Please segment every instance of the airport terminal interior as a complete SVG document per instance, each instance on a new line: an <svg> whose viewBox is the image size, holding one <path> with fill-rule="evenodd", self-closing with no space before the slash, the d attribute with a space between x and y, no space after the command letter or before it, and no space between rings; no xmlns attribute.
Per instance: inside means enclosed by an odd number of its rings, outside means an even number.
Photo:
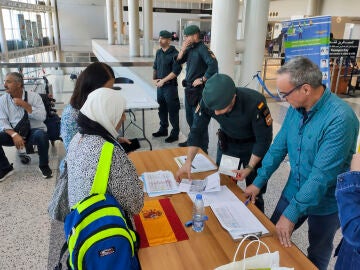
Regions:
<svg viewBox="0 0 360 270"><path fill-rule="evenodd" d="M56 102L54 107L60 117L64 107L68 104L78 76L90 62L99 61L108 63L114 70L116 77L129 77L142 91L140 96L132 96L133 102L144 102L148 105L126 113L124 136L128 138L147 138L140 141L140 151L179 147L178 143L186 140L189 130L185 117L184 92L181 82L185 77L186 65L178 77L180 105L180 131L179 140L167 144L162 137L156 138L151 135L159 129L159 120L156 99L156 88L152 82L154 55L159 46L158 39L159 31L166 29L173 34L171 44L180 50L183 38L183 28L194 23L201 28L203 41L213 50L219 63L219 72L229 74L238 86L246 86L262 93L266 98L273 120L274 137L280 129L289 106L288 102L277 100L275 83L276 73L284 59L282 44L279 38L283 21L320 16L330 16L331 29L334 39L360 40L360 18L358 14L360 4L358 0L336 1L332 0L142 0L44 0L18 0L12 1L0 1L0 54L1 82L9 71L24 72L26 90L44 93L47 85ZM63 143L59 139L49 147L49 165L53 172L53 178L43 179L38 170L39 163L37 154L30 154L31 160L29 164L23 164L15 147L3 147L10 162L14 164L15 173L0 184L0 224L1 230L0 269L54 269L64 238L63 223L49 219L47 209L59 172L59 165L65 154ZM346 63L331 72L330 88L353 109L359 119L360 113L360 86L359 51L350 64ZM270 218L290 172L289 162L287 157L270 179L265 196L265 214ZM306 222L292 235L292 240L306 255L308 243ZM212 120L209 129L209 157L215 161L216 156L218 124ZM339 229L334 239L334 248L340 242L342 235ZM334 269L336 258L331 257L328 269ZM255 75L258 71L266 87L262 87ZM245 189L244 183L238 182L239 188ZM0 94L4 93L4 87L0 84ZM228 12L233 7L239 10L235 12ZM234 20L230 27L229 20Z"/></svg>

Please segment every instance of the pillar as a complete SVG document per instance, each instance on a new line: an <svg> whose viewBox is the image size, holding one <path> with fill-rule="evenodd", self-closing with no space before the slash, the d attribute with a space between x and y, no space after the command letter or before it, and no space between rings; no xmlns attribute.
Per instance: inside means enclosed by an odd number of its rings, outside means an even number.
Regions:
<svg viewBox="0 0 360 270"><path fill-rule="evenodd" d="M152 10L153 6L153 1L151 0L145 0L147 1L143 1L143 32L144 52L144 56L153 56L153 50L152 45L153 45L152 41L153 37L153 14Z"/></svg>
<svg viewBox="0 0 360 270"><path fill-rule="evenodd" d="M233 22L237 22L238 18L239 2L238 0L227 0L225 5L223 0L213 0L212 12L211 35L211 49L214 53L218 61L219 73L223 73L228 75L234 79L234 68L236 40L237 26L238 24Z"/></svg>
<svg viewBox="0 0 360 270"><path fill-rule="evenodd" d="M117 40L117 44L124 44L124 37L122 32L123 22L123 9L122 0L115 0L116 15L117 33L116 31Z"/></svg>
<svg viewBox="0 0 360 270"><path fill-rule="evenodd" d="M305 15L310 16L308 17L315 16L317 15L319 2L318 0L308 0L307 6L306 13Z"/></svg>
<svg viewBox="0 0 360 270"><path fill-rule="evenodd" d="M0 6L0 35L1 53L3 54L4 62L9 62L8 49L5 33L5 31L2 13L2 9ZM10 72L10 69L8 68L1 68L0 71L0 79L2 82L8 72ZM1 60L0 62L1 63ZM1 64L0 65L1 67Z"/></svg>
<svg viewBox="0 0 360 270"><path fill-rule="evenodd" d="M49 39L49 43L50 45L54 45L54 34L52 18L51 12L46 12L45 16L46 18L46 24L47 34L46 34ZM55 52L53 51L51 51L49 59L51 63L55 61ZM46 5L51 6L50 0L48 0L46 4Z"/></svg>
<svg viewBox="0 0 360 270"><path fill-rule="evenodd" d="M113 0L106 0L106 12L107 24L108 42L109 45L114 45L114 26L113 28L114 19Z"/></svg>
<svg viewBox="0 0 360 270"><path fill-rule="evenodd" d="M128 10L129 30L129 54L131 57L134 56L140 56L140 49L139 28L139 1L137 0L128 0Z"/></svg>
<svg viewBox="0 0 360 270"><path fill-rule="evenodd" d="M8 49L7 42L5 34L4 22L3 21L2 9L0 6L0 36L1 52L3 55L6 63L7 62L9 61L8 54Z"/></svg>
<svg viewBox="0 0 360 270"><path fill-rule="evenodd" d="M245 82L250 81L253 76L257 71L261 71L263 62L265 47L265 41L267 32L267 28L269 8L269 0L252 0L246 2L245 21L245 29L244 34L245 40L245 45L241 69L240 74L240 81ZM258 86L257 81L253 80L249 85L249 87L257 90Z"/></svg>
<svg viewBox="0 0 360 270"><path fill-rule="evenodd" d="M55 0L51 0L51 6L54 8L52 12L53 34L54 32L54 42L57 47L56 52L56 61L59 62L60 62L60 44L59 31L57 15L56 1Z"/></svg>

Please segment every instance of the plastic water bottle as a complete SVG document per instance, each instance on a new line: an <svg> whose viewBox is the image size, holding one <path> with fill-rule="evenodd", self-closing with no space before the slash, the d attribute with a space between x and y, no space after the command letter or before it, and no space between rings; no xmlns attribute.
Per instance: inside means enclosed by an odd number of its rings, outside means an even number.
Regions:
<svg viewBox="0 0 360 270"><path fill-rule="evenodd" d="M204 227L204 203L201 194L197 194L196 197L193 208L193 223L192 228L195 232L199 232L203 231Z"/></svg>

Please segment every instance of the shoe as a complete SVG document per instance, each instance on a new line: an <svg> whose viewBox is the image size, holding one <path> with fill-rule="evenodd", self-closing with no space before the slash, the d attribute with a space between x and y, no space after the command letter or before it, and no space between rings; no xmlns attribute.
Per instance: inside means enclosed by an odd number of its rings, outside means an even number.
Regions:
<svg viewBox="0 0 360 270"><path fill-rule="evenodd" d="M14 169L12 165L12 164L9 165L11 166L6 169L4 169L0 170L0 182L4 181L5 179L14 173Z"/></svg>
<svg viewBox="0 0 360 270"><path fill-rule="evenodd" d="M39 166L39 169L42 174L42 177L46 179L47 178L51 178L52 176L52 171L48 165L43 165L45 166Z"/></svg>
<svg viewBox="0 0 360 270"><path fill-rule="evenodd" d="M187 147L188 145L187 146L187 141L181 143L179 143L178 146L181 147Z"/></svg>
<svg viewBox="0 0 360 270"><path fill-rule="evenodd" d="M169 137L165 139L166 144L167 143L171 143L174 142L178 140L178 136L172 135L169 136Z"/></svg>
<svg viewBox="0 0 360 270"><path fill-rule="evenodd" d="M159 137L168 136L168 131L166 130L160 130L154 133L152 133L152 136L155 137Z"/></svg>

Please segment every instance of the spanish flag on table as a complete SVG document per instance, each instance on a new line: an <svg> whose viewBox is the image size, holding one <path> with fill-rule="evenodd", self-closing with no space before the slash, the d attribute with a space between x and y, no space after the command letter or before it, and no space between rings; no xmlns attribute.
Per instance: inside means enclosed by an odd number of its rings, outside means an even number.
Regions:
<svg viewBox="0 0 360 270"><path fill-rule="evenodd" d="M145 201L144 206L139 215L135 215L134 218L136 229L140 236L140 248L142 248L180 241L189 239L181 222L176 213L169 199L167 198L165 199L155 200L151 200Z"/></svg>

